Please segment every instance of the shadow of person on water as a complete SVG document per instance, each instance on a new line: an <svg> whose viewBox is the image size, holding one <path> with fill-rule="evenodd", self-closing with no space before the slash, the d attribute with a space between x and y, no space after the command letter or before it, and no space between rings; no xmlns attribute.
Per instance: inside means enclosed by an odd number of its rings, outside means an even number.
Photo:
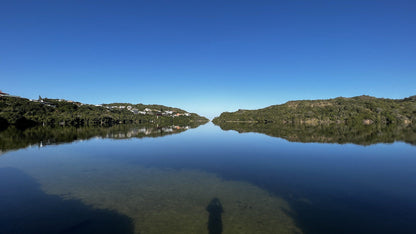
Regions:
<svg viewBox="0 0 416 234"><path fill-rule="evenodd" d="M219 199L217 198L213 198L210 202L206 208L206 209L209 213L208 226L207 226L209 233L210 234L221 234L223 230L222 218L222 214L224 211L221 203Z"/></svg>

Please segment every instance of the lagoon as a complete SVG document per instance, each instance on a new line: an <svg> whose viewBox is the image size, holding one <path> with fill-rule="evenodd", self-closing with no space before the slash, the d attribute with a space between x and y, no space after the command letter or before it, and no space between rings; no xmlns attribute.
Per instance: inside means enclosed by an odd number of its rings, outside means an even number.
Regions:
<svg viewBox="0 0 416 234"><path fill-rule="evenodd" d="M368 141L364 144L312 142L290 142L285 139L254 132L239 133L232 130L225 131L211 123L195 128L188 127L152 128L148 126L89 131L72 130L67 133L57 134L66 130L50 130L53 134L26 134L5 129L2 133L2 154L0 160L0 228L5 233L414 233L416 226L416 147L406 139L379 142ZM147 129L156 134L145 134ZM50 140L59 135L61 140ZM12 144L24 141L30 143ZM45 135L49 141L45 144Z"/></svg>

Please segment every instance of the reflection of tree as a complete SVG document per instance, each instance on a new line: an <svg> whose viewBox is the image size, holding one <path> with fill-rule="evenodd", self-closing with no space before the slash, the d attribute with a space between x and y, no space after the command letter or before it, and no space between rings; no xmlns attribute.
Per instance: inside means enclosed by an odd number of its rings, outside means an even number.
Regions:
<svg viewBox="0 0 416 234"><path fill-rule="evenodd" d="M333 143L337 143L341 144L346 143L352 143L362 145L368 145L378 143L392 143L396 141L402 141L416 146L416 128L409 125L370 125L356 124L358 125L337 124L319 125L297 124L278 124L270 123L266 124L260 123L250 123L224 122L218 125L224 130L234 130L240 133L247 132L256 132L265 134L270 136L283 138L289 141L298 142L310 142Z"/></svg>
<svg viewBox="0 0 416 234"><path fill-rule="evenodd" d="M18 129L14 127L10 127L0 132L0 150L4 151L22 148L32 145L44 146L45 145L67 143L79 140L85 140L95 137L119 139L151 137L158 137L182 132L188 129L197 127L199 124L195 122L188 126L183 126L173 125L169 126L147 125L118 125L106 128L102 127L83 127L79 128L73 127L43 127L39 126L23 130Z"/></svg>

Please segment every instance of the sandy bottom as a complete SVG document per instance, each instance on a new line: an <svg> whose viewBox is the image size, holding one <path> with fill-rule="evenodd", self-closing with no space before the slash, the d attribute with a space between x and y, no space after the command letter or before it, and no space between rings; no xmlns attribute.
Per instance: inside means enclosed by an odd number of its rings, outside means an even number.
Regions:
<svg viewBox="0 0 416 234"><path fill-rule="evenodd" d="M209 215L206 207L213 198L218 198L222 204L224 211L222 215L223 233L303 233L296 226L293 220L287 213L291 209L286 201L267 192L249 183L237 181L229 181L223 180L214 174L196 170L181 170L154 168L149 168L138 165L102 160L64 160L60 159L53 163L32 165L23 170L33 177L41 184L42 190L49 194L59 195L66 199L76 199L95 208L112 210L128 216L132 218L136 233L208 233L207 227Z"/></svg>

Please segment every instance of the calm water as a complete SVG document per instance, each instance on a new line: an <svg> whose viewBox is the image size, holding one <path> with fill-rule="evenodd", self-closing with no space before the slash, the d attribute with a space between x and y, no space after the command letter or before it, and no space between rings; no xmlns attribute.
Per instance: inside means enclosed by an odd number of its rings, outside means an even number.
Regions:
<svg viewBox="0 0 416 234"><path fill-rule="evenodd" d="M416 233L416 146L403 142L374 144L370 145L290 142L284 139L257 133L240 134L235 131L224 131L211 123L192 129L176 128L152 131L141 128L130 131L88 134L84 132L68 130L60 135L55 132L42 133L41 141L35 139L39 134L30 133L22 134L3 132L0 162L0 233ZM50 140L58 135L60 140Z"/></svg>

